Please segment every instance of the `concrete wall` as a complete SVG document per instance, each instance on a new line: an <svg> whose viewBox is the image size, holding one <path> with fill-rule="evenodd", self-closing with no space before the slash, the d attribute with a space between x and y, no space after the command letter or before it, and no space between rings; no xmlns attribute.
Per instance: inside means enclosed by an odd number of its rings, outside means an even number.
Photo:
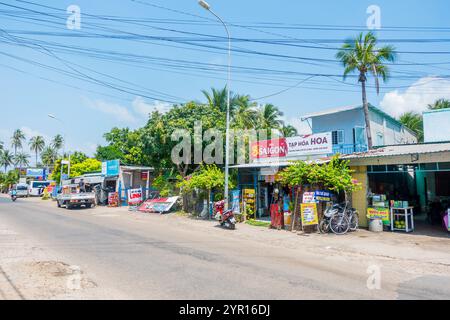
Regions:
<svg viewBox="0 0 450 320"><path fill-rule="evenodd" d="M396 122L386 117L379 113L370 110L371 127L371 131L373 139L374 146L392 145L401 144L408 144L417 143L417 139L414 134Z"/></svg>
<svg viewBox="0 0 450 320"><path fill-rule="evenodd" d="M443 109L430 112L423 112L424 134L424 142L435 142L450 141L450 109Z"/></svg>
<svg viewBox="0 0 450 320"><path fill-rule="evenodd" d="M361 184L362 188L359 190L353 192L351 197L352 199L352 205L359 213L359 223L361 227L368 227L368 223L366 215L367 215L367 206L368 208L367 199L368 183L367 166L360 166L358 167L351 167L351 169L355 171L352 175L354 179L355 179Z"/></svg>

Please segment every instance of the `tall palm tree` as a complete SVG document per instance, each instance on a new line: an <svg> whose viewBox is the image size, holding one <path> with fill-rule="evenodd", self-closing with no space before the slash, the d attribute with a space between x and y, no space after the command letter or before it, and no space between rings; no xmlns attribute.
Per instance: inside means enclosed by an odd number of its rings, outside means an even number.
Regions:
<svg viewBox="0 0 450 320"><path fill-rule="evenodd" d="M361 32L356 39L348 39L336 55L336 58L341 61L344 67L344 79L350 74L354 72L359 73L358 81L362 84L362 97L368 144L370 150L373 145L370 125L369 112L369 104L367 100L366 85L368 74L372 74L375 79L377 94L379 94L379 76L386 82L389 77L389 70L385 63L388 62L394 62L396 59L395 47L388 45L377 49L377 39L374 33L370 32L365 35Z"/></svg>
<svg viewBox="0 0 450 320"><path fill-rule="evenodd" d="M37 166L38 162L38 154L43 150L45 146L45 142L43 137L41 136L34 136L36 137L32 137L29 142L30 150L34 152L35 154L35 163Z"/></svg>
<svg viewBox="0 0 450 320"><path fill-rule="evenodd" d="M212 107L217 107L220 111L225 112L226 112L227 108L227 87L222 88L224 89L219 89L211 88L211 93L206 90L202 90L203 95L204 95L207 100L207 104ZM231 91L230 96L230 114L231 114L238 103L239 96L234 94Z"/></svg>
<svg viewBox="0 0 450 320"><path fill-rule="evenodd" d="M283 113L275 106L271 104L266 104L259 110L258 128L263 129L280 129L283 124L282 120L279 119L279 117L283 116Z"/></svg>
<svg viewBox="0 0 450 320"><path fill-rule="evenodd" d="M14 157L12 153L8 150L4 150L0 155L0 166L3 166L4 168L5 174L7 170L7 167L13 165L14 161Z"/></svg>
<svg viewBox="0 0 450 320"><path fill-rule="evenodd" d="M423 118L421 114L414 112L406 112L400 116L399 120L404 126L408 128L416 134L419 142L423 142L424 137L423 126Z"/></svg>
<svg viewBox="0 0 450 320"><path fill-rule="evenodd" d="M442 99L444 98L436 100L433 104L429 104L428 107L428 109L433 110L445 109L450 108L450 100L444 99Z"/></svg>
<svg viewBox="0 0 450 320"><path fill-rule="evenodd" d="M256 108L256 103L252 103L250 100L250 96L246 95L238 95L235 100L236 105L233 111L232 118L233 123L233 127L240 129L251 129L256 127L258 120L258 111Z"/></svg>
<svg viewBox="0 0 450 320"><path fill-rule="evenodd" d="M29 160L30 156L27 154L23 152L21 152L14 156L14 164L20 168L25 167L29 165Z"/></svg>
<svg viewBox="0 0 450 320"><path fill-rule="evenodd" d="M63 137L59 134L57 134L53 139L51 143L51 145L56 151L57 152L62 148L65 142Z"/></svg>
<svg viewBox="0 0 450 320"><path fill-rule="evenodd" d="M284 125L280 128L280 132L282 136L286 138L289 137L295 137L298 133L296 128L291 125Z"/></svg>
<svg viewBox="0 0 450 320"><path fill-rule="evenodd" d="M25 135L22 130L18 129L16 130L15 130L11 139L11 145L14 149L14 156L18 155L17 154L17 149L23 147L23 142L24 142L26 138Z"/></svg>
<svg viewBox="0 0 450 320"><path fill-rule="evenodd" d="M52 146L46 146L43 150L41 154L42 163L46 166L48 167L54 164L58 156L57 149Z"/></svg>
<svg viewBox="0 0 450 320"><path fill-rule="evenodd" d="M0 141L0 154L1 152L4 148L4 144L3 141Z"/></svg>

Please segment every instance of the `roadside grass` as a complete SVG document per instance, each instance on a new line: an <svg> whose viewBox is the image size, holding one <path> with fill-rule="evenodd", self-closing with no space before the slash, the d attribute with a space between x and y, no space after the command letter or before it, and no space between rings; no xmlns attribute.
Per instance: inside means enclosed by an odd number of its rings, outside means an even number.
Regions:
<svg viewBox="0 0 450 320"><path fill-rule="evenodd" d="M259 227L266 227L266 228L270 226L270 222L260 221L255 220L251 219L252 220L247 220L245 223L252 226Z"/></svg>

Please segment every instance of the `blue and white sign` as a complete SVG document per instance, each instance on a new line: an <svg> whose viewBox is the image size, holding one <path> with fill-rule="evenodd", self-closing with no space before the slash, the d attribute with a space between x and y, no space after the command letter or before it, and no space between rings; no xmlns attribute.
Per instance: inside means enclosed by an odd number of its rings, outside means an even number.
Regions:
<svg viewBox="0 0 450 320"><path fill-rule="evenodd" d="M26 176L28 177L39 178L44 178L45 176L45 169L41 168L28 168L26 172Z"/></svg>
<svg viewBox="0 0 450 320"><path fill-rule="evenodd" d="M120 171L120 161L118 160L109 160L111 161L106 161L102 163L102 176L108 176L106 177L113 176L118 176Z"/></svg>

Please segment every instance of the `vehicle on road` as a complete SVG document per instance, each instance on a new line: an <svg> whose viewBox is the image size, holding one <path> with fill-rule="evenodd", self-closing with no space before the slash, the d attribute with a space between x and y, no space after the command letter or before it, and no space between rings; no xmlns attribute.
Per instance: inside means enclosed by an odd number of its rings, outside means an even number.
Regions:
<svg viewBox="0 0 450 320"><path fill-rule="evenodd" d="M29 196L42 196L42 194L45 188L49 186L51 182L49 181L31 181L29 185Z"/></svg>
<svg viewBox="0 0 450 320"><path fill-rule="evenodd" d="M29 188L28 184L24 183L20 183L15 186L16 194L16 195L18 198L23 197L28 197L29 195L29 193L28 188Z"/></svg>
<svg viewBox="0 0 450 320"><path fill-rule="evenodd" d="M10 193L11 195L11 199L14 203L17 199L17 191L14 189L12 189Z"/></svg>
<svg viewBox="0 0 450 320"><path fill-rule="evenodd" d="M68 209L79 208L83 207L87 208L91 208L95 207L96 203L96 198L94 192L80 192L78 184L70 184L72 185L67 185L62 188L60 192L56 198L58 208L59 207L64 207Z"/></svg>
<svg viewBox="0 0 450 320"><path fill-rule="evenodd" d="M228 229L234 230L236 227L236 222L237 222L233 212L231 209L224 211L224 204L225 204L224 200L215 203L216 215L216 219L220 220L220 225Z"/></svg>

